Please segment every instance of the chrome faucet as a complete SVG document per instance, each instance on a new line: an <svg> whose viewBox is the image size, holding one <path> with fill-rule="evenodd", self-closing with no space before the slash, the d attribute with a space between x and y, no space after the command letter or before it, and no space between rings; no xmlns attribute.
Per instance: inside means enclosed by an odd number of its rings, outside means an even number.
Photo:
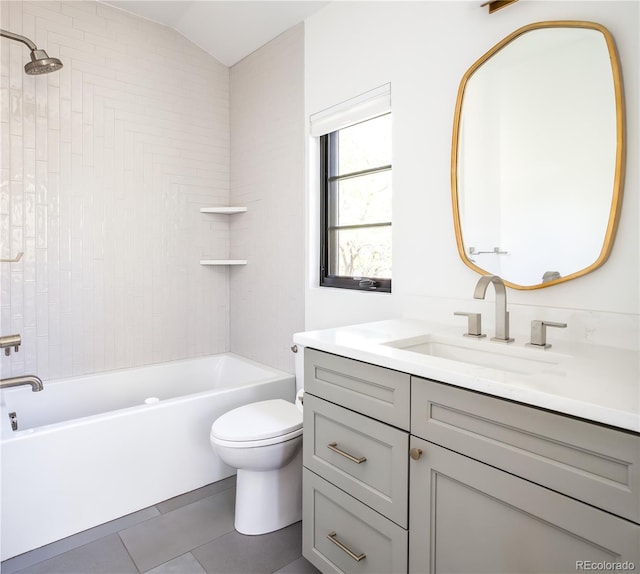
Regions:
<svg viewBox="0 0 640 574"><path fill-rule="evenodd" d="M44 387L41 379L34 375L26 375L17 377L2 379L0 381L0 388L5 388L26 385L32 385L32 391L35 392L42 391Z"/></svg>
<svg viewBox="0 0 640 574"><path fill-rule="evenodd" d="M506 289L503 280L498 276L490 275L481 277L475 288L474 295L474 299L484 299L488 285L493 284L496 296L495 329L495 336L491 340L500 342L509 343L515 340L509 337L509 314L506 309L507 302Z"/></svg>

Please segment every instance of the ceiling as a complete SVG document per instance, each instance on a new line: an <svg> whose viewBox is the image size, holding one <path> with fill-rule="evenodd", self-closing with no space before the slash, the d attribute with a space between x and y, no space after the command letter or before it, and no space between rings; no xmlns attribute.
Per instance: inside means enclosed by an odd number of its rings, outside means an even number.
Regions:
<svg viewBox="0 0 640 574"><path fill-rule="evenodd" d="M245 0L101 0L105 3L167 26L171 27L226 65L230 67L289 28L301 22L307 17L329 3L328 1L299 0L263 0L259 1Z"/></svg>

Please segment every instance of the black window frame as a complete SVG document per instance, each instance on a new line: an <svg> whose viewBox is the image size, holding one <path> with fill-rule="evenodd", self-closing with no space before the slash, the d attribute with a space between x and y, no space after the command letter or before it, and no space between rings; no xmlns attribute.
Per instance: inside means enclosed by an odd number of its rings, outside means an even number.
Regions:
<svg viewBox="0 0 640 574"><path fill-rule="evenodd" d="M345 179L391 170L391 164L381 166L352 173L342 174L337 174L338 158L337 131L320 136L320 212L321 216L320 229L320 286L340 288L363 291L391 293L392 278L388 278L343 276L330 274L330 247L331 235L330 230L338 227L330 228L330 222L336 219L331 217L330 210L337 208L330 200L331 185ZM342 228L358 228L391 226L393 222L353 225L339 227Z"/></svg>

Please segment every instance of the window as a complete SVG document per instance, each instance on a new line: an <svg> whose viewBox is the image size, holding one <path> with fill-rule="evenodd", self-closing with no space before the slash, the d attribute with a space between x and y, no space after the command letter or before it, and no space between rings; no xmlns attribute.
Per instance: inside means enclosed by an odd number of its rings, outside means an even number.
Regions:
<svg viewBox="0 0 640 574"><path fill-rule="evenodd" d="M321 209L321 229L320 286L391 292L391 224L392 191L391 168L391 114L387 113L365 121L329 133L320 137Z"/></svg>

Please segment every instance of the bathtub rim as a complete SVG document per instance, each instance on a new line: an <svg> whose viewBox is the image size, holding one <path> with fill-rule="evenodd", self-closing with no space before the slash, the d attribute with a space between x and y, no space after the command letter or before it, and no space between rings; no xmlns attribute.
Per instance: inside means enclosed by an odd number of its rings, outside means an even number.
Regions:
<svg viewBox="0 0 640 574"><path fill-rule="evenodd" d="M118 372L132 372L151 367L161 367L165 365L173 365L217 357L228 357L243 363L247 363L264 371L266 376L262 378L248 382L225 387L214 388L160 400L151 404L140 403L126 407L78 417L25 429L13 431L5 436L0 431L0 445L10 442L27 439L32 436L55 432L61 429L68 429L89 424L93 421L115 419L151 409L169 408L171 405L196 400L206 396L231 393L235 390L268 383L280 379L293 379L295 396L295 375L269 366L259 362L231 352L225 352L208 355L133 367L128 367L43 381L45 386L50 385L58 386L75 379L88 377L93 378L103 377ZM3 397L18 393L33 392L29 389L17 387L0 389L0 400L2 413L10 411Z"/></svg>

